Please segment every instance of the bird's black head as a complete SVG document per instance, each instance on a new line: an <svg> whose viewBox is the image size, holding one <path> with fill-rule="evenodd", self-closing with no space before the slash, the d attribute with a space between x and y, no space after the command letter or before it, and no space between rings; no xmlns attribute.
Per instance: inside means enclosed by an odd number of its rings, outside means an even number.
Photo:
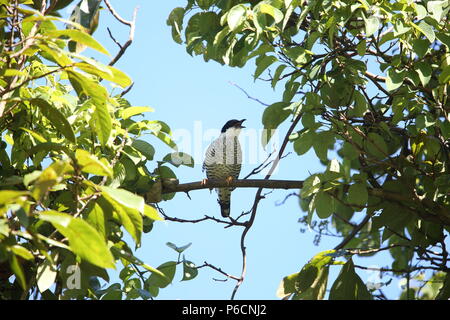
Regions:
<svg viewBox="0 0 450 320"><path fill-rule="evenodd" d="M247 119L238 120L234 119L226 122L226 123L223 127L221 131L223 133L225 133L227 129L234 127L237 128L246 128L241 124Z"/></svg>

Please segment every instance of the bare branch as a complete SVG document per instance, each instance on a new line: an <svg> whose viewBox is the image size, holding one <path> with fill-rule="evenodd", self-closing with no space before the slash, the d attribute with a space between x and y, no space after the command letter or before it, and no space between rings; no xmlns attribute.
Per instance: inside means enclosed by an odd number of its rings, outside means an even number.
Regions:
<svg viewBox="0 0 450 320"><path fill-rule="evenodd" d="M243 232L241 238L242 264L242 268L241 275L233 291L231 296L231 300L233 300L238 290L243 282L245 278L247 266L247 259L245 241L246 236L253 224L256 217L257 208L259 203L262 198L261 196L264 186L262 186L257 190L251 212L251 215ZM289 140L289 137L292 133L294 129L297 125L301 118L303 113L298 113L294 119L284 138L283 142L277 156L274 160L270 169L264 180L269 180L269 179L273 173L282 157Z"/></svg>
<svg viewBox="0 0 450 320"><path fill-rule="evenodd" d="M165 212L158 207L159 211L164 218L165 220L174 222L185 223L193 223L193 224L202 222L207 221L213 221L219 223L226 224L225 228L227 228L233 226L244 226L247 224L239 222L235 220L227 221L223 220L210 216L206 215L202 218L196 219L184 219L175 217L171 217L164 213Z"/></svg>
<svg viewBox="0 0 450 320"><path fill-rule="evenodd" d="M115 10L110 3L109 0L104 0L104 2L108 9L115 18L120 22L125 25L127 25L131 27L134 22L135 21L128 21L122 18Z"/></svg>
<svg viewBox="0 0 450 320"><path fill-rule="evenodd" d="M104 0L105 3L112 15L120 22L130 27L129 36L127 41L122 45L112 36L112 34L108 28L108 31L110 36L114 42L118 45L120 49L119 51L109 64L111 66L112 66L120 59L131 44L132 43L134 39L136 20L138 10L138 6L134 9L133 16L131 21L128 21L119 16L112 6L110 4L108 0Z"/></svg>
<svg viewBox="0 0 450 320"><path fill-rule="evenodd" d="M236 87L244 93L248 98L257 102L264 106L269 106L269 104L267 104L258 99L251 96L242 88L240 86L233 82L229 81L230 84Z"/></svg>
<svg viewBox="0 0 450 320"><path fill-rule="evenodd" d="M204 267L208 267L218 272L227 277L227 279L223 280L219 280L215 279L217 281L224 281L228 280L228 278L232 279L238 281L240 280L240 278L229 274L225 272L220 268L208 263L205 261L203 265L197 267L197 269L204 268Z"/></svg>

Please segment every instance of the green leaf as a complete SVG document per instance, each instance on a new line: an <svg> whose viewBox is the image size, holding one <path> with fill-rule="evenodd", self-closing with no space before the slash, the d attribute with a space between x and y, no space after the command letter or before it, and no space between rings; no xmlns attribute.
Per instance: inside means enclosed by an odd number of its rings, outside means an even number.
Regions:
<svg viewBox="0 0 450 320"><path fill-rule="evenodd" d="M379 135L373 132L371 132L367 135L367 139L364 141L366 150L367 150L370 155L375 157L379 159L385 159L388 154L388 149L385 140Z"/></svg>
<svg viewBox="0 0 450 320"><path fill-rule="evenodd" d="M294 145L293 146L295 151L298 155L302 155L309 151L313 145L314 140L315 136L315 132L313 130L309 129L304 132L294 141Z"/></svg>
<svg viewBox="0 0 450 320"><path fill-rule="evenodd" d="M113 288L107 291L104 295L100 297L100 300L114 300L112 301L122 300L122 290Z"/></svg>
<svg viewBox="0 0 450 320"><path fill-rule="evenodd" d="M34 199L39 200L47 194L50 189L62 181L66 172L71 168L68 161L59 160L53 163L43 171L35 181L32 188L31 193Z"/></svg>
<svg viewBox="0 0 450 320"><path fill-rule="evenodd" d="M73 154L70 150L70 149L63 145L57 143L49 142L44 142L46 143L41 143L34 146L27 150L28 155L31 156L39 152L45 152L45 154L47 154L52 151L58 154L62 152L66 153L70 158Z"/></svg>
<svg viewBox="0 0 450 320"><path fill-rule="evenodd" d="M47 141L43 136L36 132L26 128L22 127L18 128L28 133L39 142L44 143L48 142Z"/></svg>
<svg viewBox="0 0 450 320"><path fill-rule="evenodd" d="M428 1L427 4L427 9L429 13L431 13L433 18L439 23L440 23L443 16L444 11L443 9L449 5L448 1L444 0L440 1ZM448 14L448 9L447 12Z"/></svg>
<svg viewBox="0 0 450 320"><path fill-rule="evenodd" d="M432 26L427 23L423 20L416 24L410 21L410 25L414 27L415 29L419 31L432 43L435 41L436 37Z"/></svg>
<svg viewBox="0 0 450 320"><path fill-rule="evenodd" d="M151 133L154 135L161 141L171 148L175 150L177 149L177 147L176 143L172 140L171 136L159 130L155 131L152 130Z"/></svg>
<svg viewBox="0 0 450 320"><path fill-rule="evenodd" d="M293 300L298 300L296 299L305 300L320 300L324 299L326 291L327 283L328 283L329 267L323 267L319 268L313 279L313 282L307 287L302 290L300 290L294 295ZM301 272L299 276L301 278Z"/></svg>
<svg viewBox="0 0 450 320"><path fill-rule="evenodd" d="M197 3L200 8L204 10L207 10L214 4L215 0L196 0Z"/></svg>
<svg viewBox="0 0 450 320"><path fill-rule="evenodd" d="M286 55L293 61L298 65L302 65L306 63L307 61L307 53L306 49L300 46L296 46L296 47L289 48L285 50Z"/></svg>
<svg viewBox="0 0 450 320"><path fill-rule="evenodd" d="M278 9L273 6L266 3L262 2L255 9L261 13L270 15L275 21L275 25L283 20L283 13Z"/></svg>
<svg viewBox="0 0 450 320"><path fill-rule="evenodd" d="M103 102L99 104L95 103L95 110L93 115L94 125L95 132L96 132L100 142L102 145L106 145L109 139L112 129L112 120L108 108L107 104Z"/></svg>
<svg viewBox="0 0 450 320"><path fill-rule="evenodd" d="M321 219L325 219L329 217L335 210L335 199L332 197L326 192L318 192L315 200L316 212L319 218Z"/></svg>
<svg viewBox="0 0 450 320"><path fill-rule="evenodd" d="M305 112L302 116L302 117L301 121L304 128L312 128L314 127L316 122L315 121L315 115L310 112Z"/></svg>
<svg viewBox="0 0 450 320"><path fill-rule="evenodd" d="M282 64L280 64L277 68L273 76L271 83L272 88L276 88L275 87L278 82L280 78L282 73L287 66L288 65Z"/></svg>
<svg viewBox="0 0 450 320"><path fill-rule="evenodd" d="M131 146L137 150L144 155L147 159L149 161L153 160L155 152L155 150L153 146L147 142L146 141L137 139L132 142Z"/></svg>
<svg viewBox="0 0 450 320"><path fill-rule="evenodd" d="M430 48L429 41L428 41L424 39L414 39L413 41L412 39L412 44L414 51L418 56L419 58L423 58L426 54Z"/></svg>
<svg viewBox="0 0 450 320"><path fill-rule="evenodd" d="M55 63L62 67L70 66L74 63L70 57L69 58L68 53L62 50L58 47L52 46L48 46L44 44L39 44L38 46L40 49L40 55L46 59Z"/></svg>
<svg viewBox="0 0 450 320"><path fill-rule="evenodd" d="M444 282L436 298L438 300L448 300L450 297L450 273L447 272L445 277Z"/></svg>
<svg viewBox="0 0 450 320"><path fill-rule="evenodd" d="M23 290L27 290L27 286L26 279L22 266L16 256L17 255L12 255L12 257L10 259L10 266L19 284L22 288Z"/></svg>
<svg viewBox="0 0 450 320"><path fill-rule="evenodd" d="M29 191L25 191L5 190L0 190L0 205L5 205L10 203L14 203L20 198L29 195Z"/></svg>
<svg viewBox="0 0 450 320"><path fill-rule="evenodd" d="M34 258L33 254L27 249L25 247L18 245L14 245L10 247L11 251L16 255L26 260L33 260Z"/></svg>
<svg viewBox="0 0 450 320"><path fill-rule="evenodd" d="M274 132L273 132L283 121L287 119L291 112L288 107L291 104L284 102L278 102L269 106L264 110L262 118L262 122L266 131L266 134L263 134L263 139L268 138L265 140L263 140L263 147L268 143Z"/></svg>
<svg viewBox="0 0 450 320"><path fill-rule="evenodd" d="M365 19L364 18L365 24L365 29L366 37L370 37L377 31L378 31L380 23L379 18L375 16L370 16L369 18Z"/></svg>
<svg viewBox="0 0 450 320"><path fill-rule="evenodd" d="M320 190L321 183L320 178L316 175L312 175L305 180L302 188L300 194L301 194L301 198L304 199L316 193Z"/></svg>
<svg viewBox="0 0 450 320"><path fill-rule="evenodd" d="M182 42L181 36L181 32L183 28L183 20L185 12L185 9L181 7L177 7L172 10L166 22L167 25L171 26L172 37L175 42L179 44L183 43Z"/></svg>
<svg viewBox="0 0 450 320"><path fill-rule="evenodd" d="M276 293L277 297L281 298L285 298L287 296L291 295L291 294L296 292L295 284L299 274L299 272L292 274L285 277L281 281Z"/></svg>
<svg viewBox="0 0 450 320"><path fill-rule="evenodd" d="M429 63L424 62L420 62L415 65L415 69L419 76L421 82L423 86L426 86L429 82L431 78L432 73L432 69Z"/></svg>
<svg viewBox="0 0 450 320"><path fill-rule="evenodd" d="M256 79L272 64L279 60L275 57L273 56L269 56L263 55L256 59L256 65L257 67L255 71L254 78L255 79Z"/></svg>
<svg viewBox="0 0 450 320"><path fill-rule="evenodd" d="M81 171L95 175L105 176L112 177L113 173L112 169L106 162L106 164L93 155L91 155L88 151L80 149L76 149L75 156L77 160L78 165L81 167Z"/></svg>
<svg viewBox="0 0 450 320"><path fill-rule="evenodd" d="M167 162L170 163L176 167L180 167L178 166L183 165L194 168L194 160L189 154L182 152L174 152L166 155L162 160Z"/></svg>
<svg viewBox="0 0 450 320"><path fill-rule="evenodd" d="M372 295L368 291L366 286L361 279L356 273L354 269L354 264L350 258L342 268L337 278L331 287L329 299L332 300L371 300L373 299Z"/></svg>
<svg viewBox="0 0 450 320"><path fill-rule="evenodd" d="M71 126L64 115L56 108L44 99L40 98L35 98L31 100L31 104L38 106L43 115L50 121L52 125L72 143L76 143L76 139L75 134Z"/></svg>
<svg viewBox="0 0 450 320"><path fill-rule="evenodd" d="M110 204L105 204L105 199L101 197L90 206L87 218L88 223L94 227L106 239L108 235L109 225L109 219L111 219L112 214ZM107 206L106 210L102 209Z"/></svg>
<svg viewBox="0 0 450 320"><path fill-rule="evenodd" d="M177 263L173 261L169 261L169 262L164 263L157 268L160 272L164 274L164 277L161 277L158 273L154 273L148 278L146 282L146 286L155 286L160 288L164 288L168 286L172 281L174 277Z"/></svg>
<svg viewBox="0 0 450 320"><path fill-rule="evenodd" d="M348 195L347 199L350 205L357 205L362 206L366 204L368 200L368 193L367 188L364 184L360 183L357 183L350 186L348 191Z"/></svg>
<svg viewBox="0 0 450 320"><path fill-rule="evenodd" d="M124 189L117 188L117 189L105 186L101 187L101 188L104 195L107 195L122 205L128 208L134 209L141 213L144 213L144 207L145 203L142 197L128 191Z"/></svg>
<svg viewBox="0 0 450 320"><path fill-rule="evenodd" d="M235 6L228 11L227 20L228 25L231 31L235 31L237 29L242 25L246 18L246 10L247 10L245 6L241 4Z"/></svg>
<svg viewBox="0 0 450 320"><path fill-rule="evenodd" d="M152 206L145 204L144 211L144 215L149 218L156 221L157 220L164 221L164 218L163 218L159 215L157 210Z"/></svg>
<svg viewBox="0 0 450 320"><path fill-rule="evenodd" d="M303 266L302 270L298 273L292 274L284 278L277 292L278 297L284 297L288 294L295 293L293 299L304 299L308 300L315 299L323 299L325 295L328 277L328 265L333 263L332 261L335 250L328 250L316 254L308 263Z"/></svg>
<svg viewBox="0 0 450 320"><path fill-rule="evenodd" d="M193 262L185 260L183 260L183 277L181 281L186 281L194 279L198 274L198 270Z"/></svg>
<svg viewBox="0 0 450 320"><path fill-rule="evenodd" d="M131 106L133 107L129 107L120 111L120 117L122 117L122 119L127 119L131 117L136 115L140 115L144 112L154 112L154 109L150 107L144 106Z"/></svg>
<svg viewBox="0 0 450 320"><path fill-rule="evenodd" d="M448 33L440 32L442 33L438 33L436 36L439 40L442 43L448 48L450 49L450 35L446 34Z"/></svg>
<svg viewBox="0 0 450 320"><path fill-rule="evenodd" d="M179 247L175 245L175 244L171 242L167 242L166 245L177 252L177 253L181 253L187 249L193 244L191 243L187 243L189 244Z"/></svg>
<svg viewBox="0 0 450 320"><path fill-rule="evenodd" d="M72 251L79 256L92 264L102 268L115 268L114 259L106 244L104 239L97 230L92 227L89 223L79 218L74 218L68 214L50 210L51 211L44 211L39 214L39 219L45 221L49 222L64 236L69 239L69 245Z"/></svg>
<svg viewBox="0 0 450 320"><path fill-rule="evenodd" d="M353 108L349 110L349 116L352 117L362 117L366 112L368 108L367 100L366 99L364 95L358 91L354 91L354 104Z"/></svg>
<svg viewBox="0 0 450 320"><path fill-rule="evenodd" d="M105 88L94 81L76 72L68 71L68 76L70 81L75 88L79 97L84 99L84 94L92 98L92 103L95 109L92 119L91 124L101 144L105 145L109 139L112 128L112 122L107 103L108 101L108 94Z"/></svg>
<svg viewBox="0 0 450 320"><path fill-rule="evenodd" d="M37 284L40 292L42 293L51 287L55 281L56 280L57 272L56 268L53 265L49 259L45 259L38 267L37 270Z"/></svg>
<svg viewBox="0 0 450 320"><path fill-rule="evenodd" d="M357 51L359 56L364 56L366 52L366 45L367 47L366 40L364 39L360 41L357 46Z"/></svg>
<svg viewBox="0 0 450 320"><path fill-rule="evenodd" d="M98 42L89 34L80 30L74 29L68 29L64 30L55 30L47 31L45 34L51 38L63 37L67 37L71 40L87 46L104 54L110 55L108 51Z"/></svg>
<svg viewBox="0 0 450 320"><path fill-rule="evenodd" d="M440 75L439 76L439 82L443 84L446 84L450 82L450 66L446 66L442 71Z"/></svg>
<svg viewBox="0 0 450 320"><path fill-rule="evenodd" d="M143 219L142 217L145 213L145 204L143 198L123 189L116 189L103 186L105 187L101 187L103 195L113 207L124 227L139 246L140 242L143 229Z"/></svg>
<svg viewBox="0 0 450 320"><path fill-rule="evenodd" d="M83 62L79 62L81 63L76 63L76 67L86 72L87 73L95 75L102 79L115 83L119 85L123 88L130 86L132 82L128 75L118 69L111 66L102 66L99 62L95 62L95 65Z"/></svg>
<svg viewBox="0 0 450 320"><path fill-rule="evenodd" d="M334 144L335 138L334 139L334 134L330 131L323 131L315 134L315 138L313 142L313 147L316 154L319 159L323 161L327 161L328 159L328 150L330 147L331 149Z"/></svg>
<svg viewBox="0 0 450 320"><path fill-rule="evenodd" d="M404 78L405 76L404 72L400 72L393 68L390 68L387 73L386 82L386 84L387 90L392 91L398 89L403 83Z"/></svg>

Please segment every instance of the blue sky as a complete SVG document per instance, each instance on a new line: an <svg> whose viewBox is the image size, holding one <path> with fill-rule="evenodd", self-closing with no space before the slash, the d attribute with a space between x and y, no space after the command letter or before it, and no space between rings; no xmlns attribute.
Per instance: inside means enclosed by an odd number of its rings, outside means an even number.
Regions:
<svg viewBox="0 0 450 320"><path fill-rule="evenodd" d="M242 69L229 68L213 62L205 63L202 57L192 57L187 54L184 46L176 44L171 37L170 29L166 24L167 17L173 8L185 5L186 0L160 1L125 1L113 0L112 5L126 19L131 19L134 7L139 6L135 38L134 42L116 66L131 76L135 84L126 97L135 106L152 106L156 111L146 116L150 120L161 120L168 123L173 131L184 130L193 131L196 123L207 129L219 130L228 119L247 119L245 125L251 130L262 130L261 116L265 107L249 99L238 89L229 83L230 81L245 89L251 95L268 104L281 101L282 86L276 91L272 90L269 83L262 81L253 82L254 60ZM247 276L237 295L236 299L276 299L276 291L281 280L285 276L298 271L312 256L321 251L333 248L340 239L323 237L318 247L313 245L314 232L308 231L301 234L298 219L303 216L296 197L291 197L282 205L277 205L291 191L279 190L270 194L260 204L255 222L246 239L247 251ZM216 223L184 224L169 222L158 222L151 233L143 236L141 248L137 250L136 255L150 265L156 266L169 260L176 260L178 255L164 244L169 241L179 246L192 242L192 246L185 252L186 258L200 266L205 261L223 269L227 273L239 276L241 271L240 228L224 228ZM179 268L174 283L160 291L159 299L229 299L235 284L234 279L225 282L215 281L211 278L224 279L217 271L205 268L201 269L197 278L192 281L180 282L183 274ZM220 218L220 210L216 200L216 193L202 190L190 193L191 200L184 194L177 194L173 201L159 203L169 216L194 219L202 217L206 214ZM280 166L272 178L304 180L311 173L324 170L312 151L300 157L293 153L281 161ZM108 36L106 27L110 28L118 41L125 42L128 36L128 29L114 20L106 10L102 14L99 27L94 36L114 55L118 49ZM232 194L231 215L235 217L252 206L256 189L237 189ZM199 159L193 168L181 167L175 171L181 183L198 181L204 178ZM361 264L383 266L389 265L389 255L384 253L375 259L356 259ZM152 137L144 138L157 148L157 160L171 151ZM395 278L387 292L392 299L397 296L397 282ZM363 281L373 280L374 273L359 272ZM241 176L245 175L257 165L243 164ZM331 268L330 282L336 277L340 267ZM286 123L280 126L280 140L290 124ZM209 142L205 139L202 143L205 148ZM293 152L291 144L286 150Z"/></svg>

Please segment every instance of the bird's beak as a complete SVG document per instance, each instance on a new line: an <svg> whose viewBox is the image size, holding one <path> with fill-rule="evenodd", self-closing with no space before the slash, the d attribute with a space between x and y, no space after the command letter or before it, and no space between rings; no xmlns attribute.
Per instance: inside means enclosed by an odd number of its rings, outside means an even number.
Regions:
<svg viewBox="0 0 450 320"><path fill-rule="evenodd" d="M246 127L241 124L247 119L243 119L239 121L239 126L240 128L244 128Z"/></svg>

